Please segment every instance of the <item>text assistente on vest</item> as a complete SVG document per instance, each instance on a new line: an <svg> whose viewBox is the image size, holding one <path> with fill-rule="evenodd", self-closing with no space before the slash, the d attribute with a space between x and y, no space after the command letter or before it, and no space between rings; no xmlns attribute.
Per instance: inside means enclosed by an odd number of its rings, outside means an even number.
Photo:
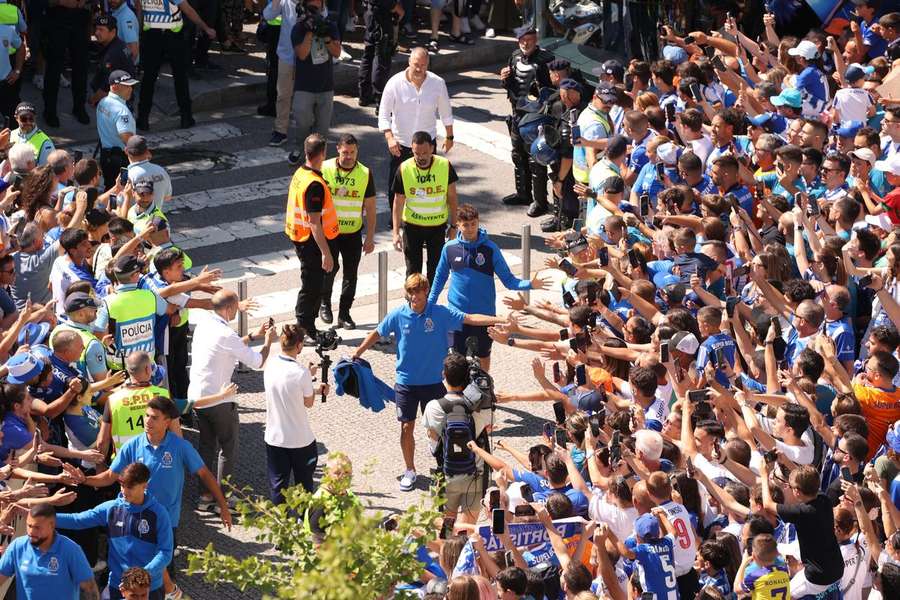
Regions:
<svg viewBox="0 0 900 600"><path fill-rule="evenodd" d="M412 140L413 156L402 163L394 183L393 228L393 244L396 249L403 252L406 260L406 276L422 272L423 246L427 249L427 274L429 281L433 280L445 239L453 239L456 235L457 194L456 189L457 174L448 160L434 154L431 136L426 132L421 131L414 134ZM401 237L401 223L405 234Z"/></svg>
<svg viewBox="0 0 900 600"><path fill-rule="evenodd" d="M330 189L321 171L326 153L326 143L323 136L314 132L303 141L306 161L295 173L290 183L286 211L285 232L294 244L301 266L301 285L298 295L295 311L298 323L311 335L316 333L315 318L321 303L325 275L334 268L333 254L339 230L338 217Z"/></svg>

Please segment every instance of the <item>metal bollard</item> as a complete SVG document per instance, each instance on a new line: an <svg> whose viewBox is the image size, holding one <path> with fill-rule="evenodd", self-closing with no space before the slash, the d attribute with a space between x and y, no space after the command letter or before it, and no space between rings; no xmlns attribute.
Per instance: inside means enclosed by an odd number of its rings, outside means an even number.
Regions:
<svg viewBox="0 0 900 600"><path fill-rule="evenodd" d="M531 226L527 224L522 226L521 243L522 267L522 279L531 280ZM530 302L530 292L525 290L524 294L527 302Z"/></svg>
<svg viewBox="0 0 900 600"><path fill-rule="evenodd" d="M248 334L248 320L246 312L242 311L238 311L238 335L242 338ZM246 279L242 279L238 281L238 295L239 301L243 301L247 299L248 292ZM238 363L237 370L238 372L243 373L249 372L250 369L242 363Z"/></svg>
<svg viewBox="0 0 900 600"><path fill-rule="evenodd" d="M379 323L384 319L387 313L388 295L388 255L387 251L383 250L378 252L378 317ZM389 344L391 339L382 337L377 343L380 344Z"/></svg>

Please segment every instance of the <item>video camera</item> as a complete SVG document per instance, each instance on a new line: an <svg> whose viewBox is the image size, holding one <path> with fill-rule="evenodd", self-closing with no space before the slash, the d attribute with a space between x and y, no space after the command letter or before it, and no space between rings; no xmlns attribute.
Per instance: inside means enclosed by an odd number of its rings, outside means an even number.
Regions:
<svg viewBox="0 0 900 600"><path fill-rule="evenodd" d="M476 355L478 340L474 337L468 337L465 342L466 348L466 358L469 365L469 383L463 391L463 395L468 410L473 413L480 410L495 410L496 399L494 391L494 383L492 377L481 368L479 360Z"/></svg>
<svg viewBox="0 0 900 600"><path fill-rule="evenodd" d="M322 15L319 7L308 6L306 0L302 0L296 4L297 23L303 23L306 28L313 33L314 36L323 37L329 37L331 28L328 18Z"/></svg>
<svg viewBox="0 0 900 600"><path fill-rule="evenodd" d="M332 361L327 352L336 349L338 345L342 340L337 334L334 328L324 330L320 330L316 333L315 342L315 352L320 356L320 368L323 385L328 383L328 374ZM321 395L321 401L326 403L326 395L324 390Z"/></svg>

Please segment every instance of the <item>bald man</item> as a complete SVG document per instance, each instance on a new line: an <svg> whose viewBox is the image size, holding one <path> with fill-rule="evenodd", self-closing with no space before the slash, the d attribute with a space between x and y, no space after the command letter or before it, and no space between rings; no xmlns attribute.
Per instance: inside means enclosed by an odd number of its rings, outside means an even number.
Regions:
<svg viewBox="0 0 900 600"><path fill-rule="evenodd" d="M256 331L242 338L229 325L240 309L238 298L234 291L220 290L212 296L212 312L199 322L195 330L191 350L190 382L187 394L188 400L196 400L218 393L231 378L237 361L253 369L261 369L277 336L275 329L264 322ZM216 475L216 479L220 483L233 472L235 458L238 446L238 418L236 399L232 394L197 409L199 432L199 452L207 467ZM200 495L199 510L210 510L216 505L211 495ZM264 344L259 352L251 348L250 343L263 338Z"/></svg>

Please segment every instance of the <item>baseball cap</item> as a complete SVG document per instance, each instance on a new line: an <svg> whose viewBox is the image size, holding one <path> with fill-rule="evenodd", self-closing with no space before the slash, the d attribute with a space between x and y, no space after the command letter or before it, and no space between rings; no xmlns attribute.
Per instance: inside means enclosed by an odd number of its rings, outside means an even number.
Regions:
<svg viewBox="0 0 900 600"><path fill-rule="evenodd" d="M624 80L625 70L624 66L617 60L611 59L604 62L601 67L601 70L603 74L612 76L615 80L620 81Z"/></svg>
<svg viewBox="0 0 900 600"><path fill-rule="evenodd" d="M132 86L140 82L131 76L127 71L121 70L116 70L111 72L108 78L108 85L125 85Z"/></svg>
<svg viewBox="0 0 900 600"><path fill-rule="evenodd" d="M789 55L802 57L808 60L815 60L819 55L818 47L812 42L808 40L801 40L797 46L788 50Z"/></svg>
<svg viewBox="0 0 900 600"><path fill-rule="evenodd" d="M579 237L567 243L567 251L571 253L576 254L586 250L589 244L587 239L583 236L579 236Z"/></svg>
<svg viewBox="0 0 900 600"><path fill-rule="evenodd" d="M73 293L66 298L65 303L65 309L67 313L74 312L88 307L93 308L97 308L98 306L96 300L86 293Z"/></svg>
<svg viewBox="0 0 900 600"><path fill-rule="evenodd" d="M878 215L867 215L864 220L865 224L880 228L886 232L890 232L894 229L889 217L883 213Z"/></svg>
<svg viewBox="0 0 900 600"><path fill-rule="evenodd" d="M837 137L847 138L853 138L864 125L863 121L851 120L841 122L840 126L836 130Z"/></svg>
<svg viewBox="0 0 900 600"><path fill-rule="evenodd" d="M139 155L145 154L148 150L147 139L139 135L135 135L130 137L125 146L125 150L126 154Z"/></svg>
<svg viewBox="0 0 900 600"><path fill-rule="evenodd" d="M683 301L687 292L687 286L679 281L668 285L663 288L663 292L665 293L667 301L671 304L676 304Z"/></svg>
<svg viewBox="0 0 900 600"><path fill-rule="evenodd" d="M851 64L846 70L844 76L847 81L851 83L855 82L865 77L866 73L862 66L855 64Z"/></svg>
<svg viewBox="0 0 900 600"><path fill-rule="evenodd" d="M27 101L23 101L16 106L15 113L16 116L26 113L36 114L36 109L35 105Z"/></svg>
<svg viewBox="0 0 900 600"><path fill-rule="evenodd" d="M582 89L581 84L575 80L570 78L568 78L561 81L559 86L561 90L575 90L581 93Z"/></svg>
<svg viewBox="0 0 900 600"><path fill-rule="evenodd" d="M748 117L747 119L750 124L755 127L763 127L771 121L774 116L775 115L771 113L765 112L754 117Z"/></svg>
<svg viewBox="0 0 900 600"><path fill-rule="evenodd" d="M657 156L666 166L673 167L677 165L677 162L680 157L682 150L680 146L670 142L660 144L657 148Z"/></svg>
<svg viewBox="0 0 900 600"><path fill-rule="evenodd" d="M40 323L30 323L23 327L18 336L18 344L22 345L26 343L30 345L35 344L39 344L45 341L50 329L50 323L42 322Z"/></svg>
<svg viewBox="0 0 900 600"><path fill-rule="evenodd" d="M537 32L535 28L531 24L527 24L518 28L514 31L516 38L519 39L527 35L532 34L536 34Z"/></svg>
<svg viewBox="0 0 900 600"><path fill-rule="evenodd" d="M868 148L860 148L852 151L847 154L850 156L862 160L864 160L870 164L870 166L874 166L878 159L874 153Z"/></svg>
<svg viewBox="0 0 900 600"><path fill-rule="evenodd" d="M130 275L143 269L145 265L144 262L133 255L127 255L118 258L114 264L114 273L118 276L125 276Z"/></svg>
<svg viewBox="0 0 900 600"><path fill-rule="evenodd" d="M685 50L678 46L668 45L663 48L662 54L664 59L670 61L676 66L688 60L688 56Z"/></svg>
<svg viewBox="0 0 900 600"><path fill-rule="evenodd" d="M117 22L115 18L110 15L106 14L102 14L97 16L93 23L95 27L101 26L105 27L109 29L117 29Z"/></svg>
<svg viewBox="0 0 900 600"><path fill-rule="evenodd" d="M886 436L886 444L889 450L900 453L900 420L897 420L888 430Z"/></svg>
<svg viewBox="0 0 900 600"><path fill-rule="evenodd" d="M637 536L644 540L649 540L658 539L660 530L658 518L651 514L642 514L635 522L634 530Z"/></svg>
<svg viewBox="0 0 900 600"><path fill-rule="evenodd" d="M771 103L775 106L789 106L800 109L802 105L802 98L799 90L791 88L785 88L779 95L775 96L770 99Z"/></svg>
<svg viewBox="0 0 900 600"><path fill-rule="evenodd" d="M685 331L678 331L670 338L670 349L677 350L685 354L692 355L698 351L700 345L693 333Z"/></svg>
<svg viewBox="0 0 900 600"><path fill-rule="evenodd" d="M40 374L44 367L44 362L29 352L20 352L11 357L5 365L8 371L7 382L15 384L26 384Z"/></svg>
<svg viewBox="0 0 900 600"><path fill-rule="evenodd" d="M609 140L606 151L606 157L616 158L620 157L626 153L629 142L628 138L621 135L617 135Z"/></svg>
<svg viewBox="0 0 900 600"><path fill-rule="evenodd" d="M559 71L564 70L570 68L571 64L567 59L558 58L553 60L548 63L548 70L555 71Z"/></svg>
<svg viewBox="0 0 900 600"><path fill-rule="evenodd" d="M886 159L877 161L874 164L874 168L883 172L892 174L896 176L900 176L900 154L896 153Z"/></svg>
<svg viewBox="0 0 900 600"><path fill-rule="evenodd" d="M614 85L610 82L602 81L595 87L594 95L608 102L613 102L618 99L618 95Z"/></svg>
<svg viewBox="0 0 900 600"><path fill-rule="evenodd" d="M154 190L154 184L151 178L141 178L136 181L133 185L135 191L139 193L152 193Z"/></svg>

